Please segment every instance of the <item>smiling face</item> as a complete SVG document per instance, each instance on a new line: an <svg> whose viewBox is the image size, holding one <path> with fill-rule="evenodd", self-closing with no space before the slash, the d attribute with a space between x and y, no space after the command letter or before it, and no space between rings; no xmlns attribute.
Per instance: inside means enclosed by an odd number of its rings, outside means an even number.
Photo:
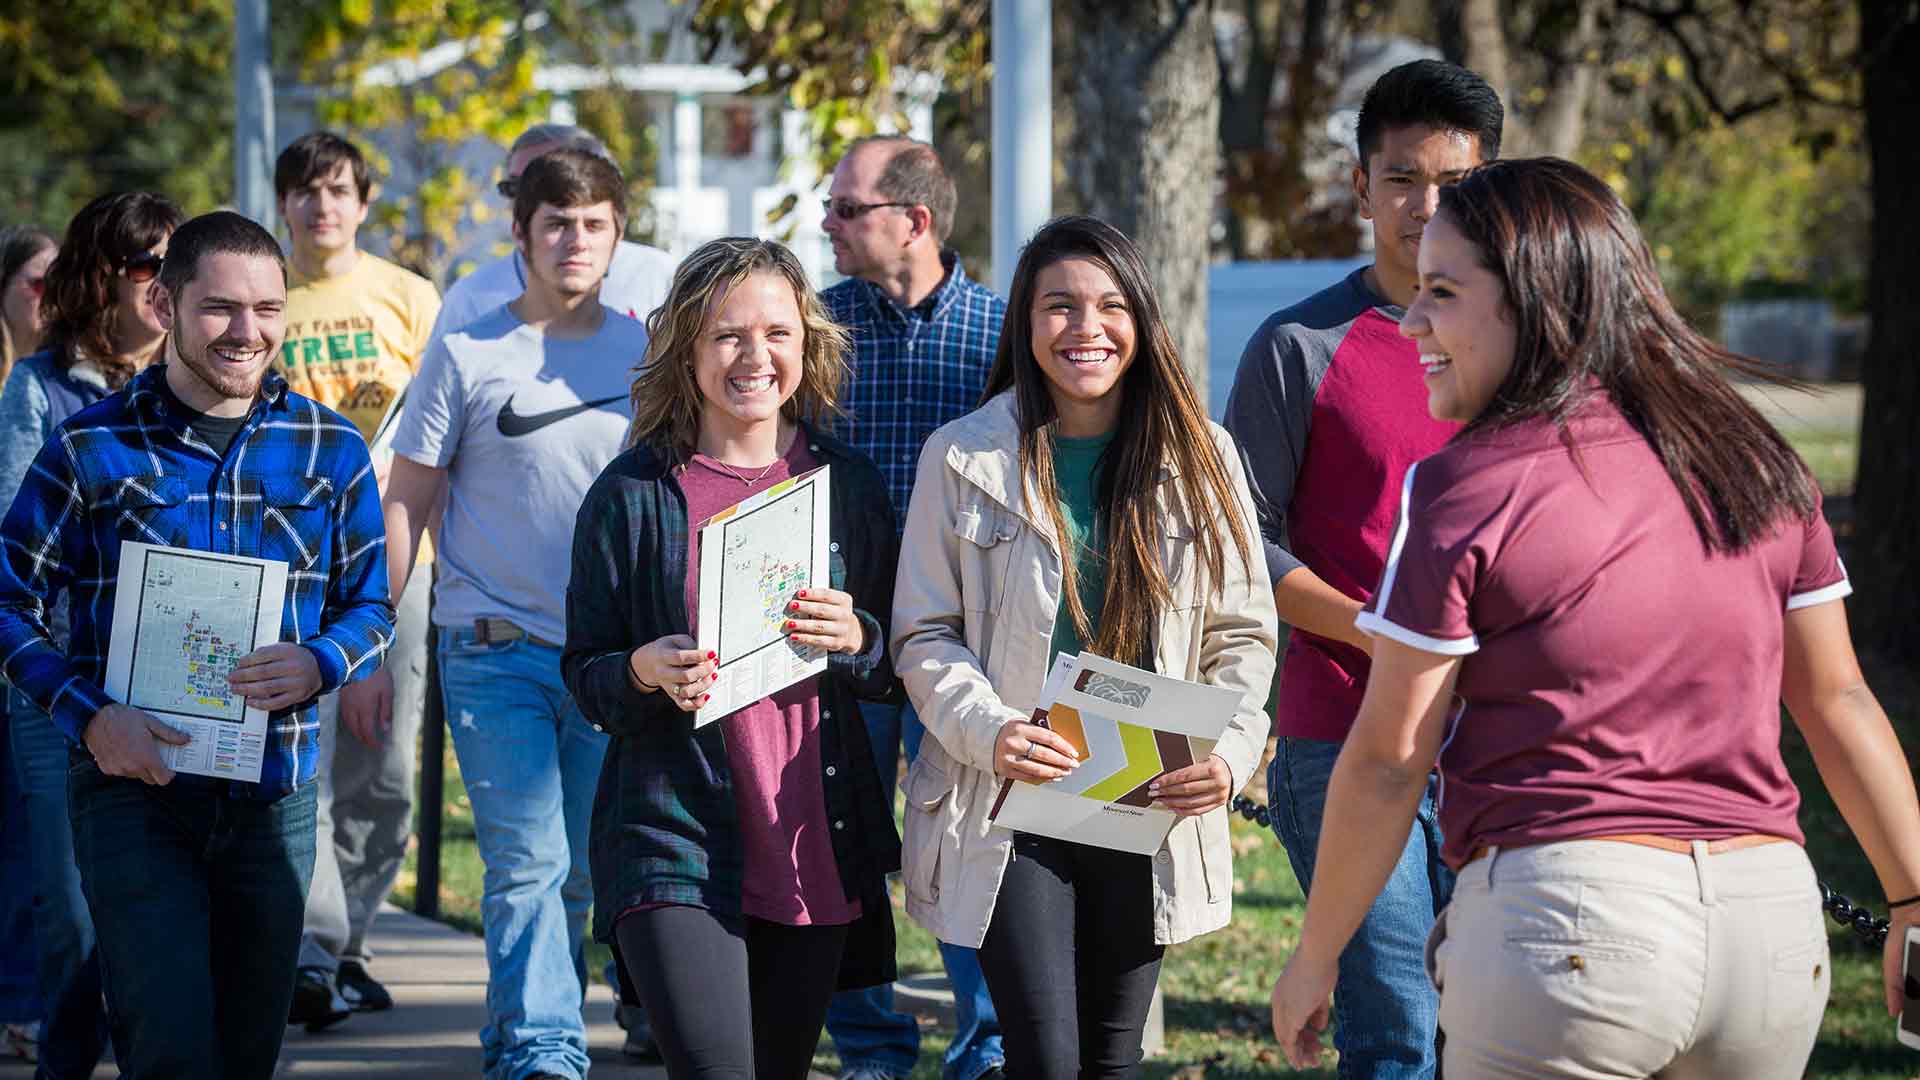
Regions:
<svg viewBox="0 0 1920 1080"><path fill-rule="evenodd" d="M124 265L116 273L113 280L116 300L112 325L112 337L115 350L123 354L135 353L143 348L155 345L168 328L156 307L156 298L160 290L156 279L134 280ZM164 257L168 249L168 239L164 237L147 251L151 254Z"/></svg>
<svg viewBox="0 0 1920 1080"><path fill-rule="evenodd" d="M724 294L711 310L693 349L694 378L702 396L701 423L702 431L738 435L764 424L777 424L781 408L800 385L804 361L804 321L794 290L784 277L770 273L754 273Z"/></svg>
<svg viewBox="0 0 1920 1080"><path fill-rule="evenodd" d="M1417 342L1429 396L1429 412L1435 419L1466 423L1478 416L1492 400L1513 366L1517 339L1514 315L1506 303L1500 278L1481 263L1479 252L1442 214L1428 223L1418 257L1421 290L1401 321L1401 332Z"/></svg>
<svg viewBox="0 0 1920 1080"><path fill-rule="evenodd" d="M310 255L325 256L352 248L356 242L357 231L368 215L368 205L361 199L350 161L340 160L329 175L315 179L305 186L294 188L281 197L279 208L282 217L288 224L295 253L303 258Z"/></svg>
<svg viewBox="0 0 1920 1080"><path fill-rule="evenodd" d="M267 367L280 348L285 332L286 284L281 264L267 256L222 252L203 255L194 276L175 297L162 287L154 290L161 317L171 325L173 351L180 363L168 365L168 384L186 405L199 411L223 415L237 415L252 403Z"/></svg>
<svg viewBox="0 0 1920 1080"><path fill-rule="evenodd" d="M1065 258L1040 269L1035 276L1031 350L1045 377L1059 417L1061 434L1073 437L1100 435L1114 428L1121 404L1121 380L1134 358L1136 330L1130 305L1118 284L1103 266L1087 258Z"/></svg>
<svg viewBox="0 0 1920 1080"><path fill-rule="evenodd" d="M1457 131L1416 125L1384 129L1365 170L1355 168L1352 181L1362 217L1372 222L1376 273L1388 298L1403 303L1414 287L1422 229L1435 213L1439 188L1457 181L1482 162L1478 137Z"/></svg>
<svg viewBox="0 0 1920 1080"><path fill-rule="evenodd" d="M578 298L598 290L610 264L621 229L611 201L580 206L560 207L543 202L530 217L524 232L517 221L513 229L530 272L530 288L535 281L565 300Z"/></svg>

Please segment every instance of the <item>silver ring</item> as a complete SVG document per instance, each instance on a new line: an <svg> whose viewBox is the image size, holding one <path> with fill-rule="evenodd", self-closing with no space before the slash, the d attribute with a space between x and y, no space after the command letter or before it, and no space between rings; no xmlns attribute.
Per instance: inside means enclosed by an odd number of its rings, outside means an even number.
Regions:
<svg viewBox="0 0 1920 1080"><path fill-rule="evenodd" d="M1022 761L1031 761L1036 745L1030 740L1027 748L1022 757Z"/></svg>

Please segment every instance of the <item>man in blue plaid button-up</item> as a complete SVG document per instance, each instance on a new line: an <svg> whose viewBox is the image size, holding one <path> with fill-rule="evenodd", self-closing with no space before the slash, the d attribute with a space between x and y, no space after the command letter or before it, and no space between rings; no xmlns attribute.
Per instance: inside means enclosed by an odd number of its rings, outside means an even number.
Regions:
<svg viewBox="0 0 1920 1080"><path fill-rule="evenodd" d="M844 433L850 443L875 461L888 483L899 529L904 524L920 451L931 432L977 407L992 366L1005 313L1005 301L967 276L954 252L944 248L958 203L954 186L933 148L912 139L884 136L857 141L834 170L823 226L832 243L837 270L849 279L824 291L823 298L834 318L851 331L854 345ZM851 1080L908 1076L918 1056L918 1029L912 1018L892 1010L890 987L838 994L826 1022ZM1003 1061L999 1024L973 949L941 945L956 1001L956 1034L945 1057L944 1080L976 1080L998 1071ZM923 729L908 702L861 705L884 784L890 792L903 739L910 759L916 755Z"/></svg>
<svg viewBox="0 0 1920 1080"><path fill-rule="evenodd" d="M315 845L315 698L375 669L392 636L383 525L367 447L354 425L265 374L284 337L285 265L273 236L242 216L225 211L189 221L173 234L154 294L154 308L170 329L162 364L61 424L36 458L0 530L0 650L6 678L48 713L72 741L69 781L76 861L97 934L118 1066L128 1076L263 1077L274 1070L292 993L295 959ZM228 681L247 703L270 713L260 782L240 783L171 772L157 745L187 743L188 736L142 710L111 701L102 687L123 540L286 561L290 566L279 641L239 658ZM63 591L71 596L71 640L64 652L49 639L44 613Z"/></svg>

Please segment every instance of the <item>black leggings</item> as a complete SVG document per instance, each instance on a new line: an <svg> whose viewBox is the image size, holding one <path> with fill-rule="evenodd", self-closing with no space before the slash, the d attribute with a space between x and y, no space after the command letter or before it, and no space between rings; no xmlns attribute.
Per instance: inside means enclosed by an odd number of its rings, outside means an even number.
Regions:
<svg viewBox="0 0 1920 1080"><path fill-rule="evenodd" d="M679 1080L698 1077L749 1080L806 1080L835 985L849 926L787 926L748 917L739 922L723 921L702 907L668 906L631 912L620 918L615 928L628 980L642 999L670 1077Z"/></svg>
<svg viewBox="0 0 1920 1080"><path fill-rule="evenodd" d="M1135 1075L1141 1060L1142 1035L1165 949L1154 943L1151 863L1147 857L1019 833L978 957L1003 1029L1006 1075L1013 1080L1068 1080Z"/></svg>

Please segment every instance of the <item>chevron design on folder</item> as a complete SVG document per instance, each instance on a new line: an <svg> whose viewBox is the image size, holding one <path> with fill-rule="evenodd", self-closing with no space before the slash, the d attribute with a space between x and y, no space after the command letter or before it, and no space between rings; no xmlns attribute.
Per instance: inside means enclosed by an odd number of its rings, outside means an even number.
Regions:
<svg viewBox="0 0 1920 1080"><path fill-rule="evenodd" d="M1210 754L1216 740L1187 737L1084 712L1073 706L1057 702L1046 715L1046 725L1075 747L1082 765L1070 775L1047 785L1050 790L1124 805L1146 807L1152 803L1146 792L1151 782L1163 773L1188 766Z"/></svg>

